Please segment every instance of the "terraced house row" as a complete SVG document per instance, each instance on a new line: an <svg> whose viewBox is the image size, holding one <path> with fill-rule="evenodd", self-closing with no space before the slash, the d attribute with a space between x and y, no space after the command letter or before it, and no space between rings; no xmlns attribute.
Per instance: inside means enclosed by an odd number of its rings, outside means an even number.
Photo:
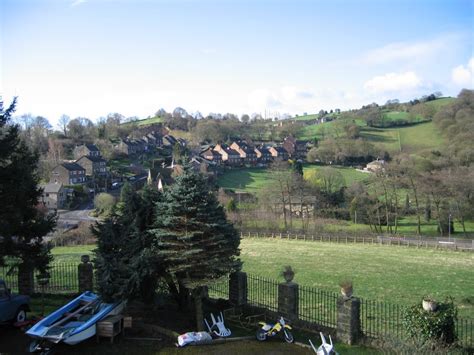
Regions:
<svg viewBox="0 0 474 355"><path fill-rule="evenodd" d="M258 164L265 165L274 160L305 159L308 148L307 142L299 141L290 136L285 138L281 144L264 144L256 145L251 142L243 140L235 141L230 145L221 143L204 147L200 154L201 157L218 165L238 166L245 165L256 165Z"/></svg>

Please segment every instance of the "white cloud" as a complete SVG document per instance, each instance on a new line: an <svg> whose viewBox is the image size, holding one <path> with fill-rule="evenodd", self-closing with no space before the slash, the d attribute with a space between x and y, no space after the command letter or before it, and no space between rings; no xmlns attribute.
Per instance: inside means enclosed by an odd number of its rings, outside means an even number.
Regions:
<svg viewBox="0 0 474 355"><path fill-rule="evenodd" d="M454 39L454 35L446 35L430 40L414 42L396 42L385 45L385 46L368 51L363 57L363 62L370 64L374 64L391 62L403 60L426 60L426 57L433 55L448 47Z"/></svg>
<svg viewBox="0 0 474 355"><path fill-rule="evenodd" d="M460 65L452 69L452 80L456 85L470 87L474 86L473 80L474 82L474 57L472 57L466 66Z"/></svg>
<svg viewBox="0 0 474 355"><path fill-rule="evenodd" d="M394 92L398 92L404 90L412 90L418 88L422 85L422 81L415 72L411 71L401 73L388 73L384 75L374 77L368 81L364 84L364 88L371 92L375 93Z"/></svg>
<svg viewBox="0 0 474 355"><path fill-rule="evenodd" d="M73 7L80 5L86 2L86 0L74 0L71 4L70 6Z"/></svg>

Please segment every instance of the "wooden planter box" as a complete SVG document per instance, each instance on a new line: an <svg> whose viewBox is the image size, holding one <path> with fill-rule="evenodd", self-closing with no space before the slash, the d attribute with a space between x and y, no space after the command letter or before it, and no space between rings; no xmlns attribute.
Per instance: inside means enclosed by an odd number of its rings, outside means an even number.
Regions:
<svg viewBox="0 0 474 355"><path fill-rule="evenodd" d="M122 332L123 324L123 316L119 315L114 316L109 316L105 318L101 321L97 323L96 333L97 341L98 343L100 337L106 337L110 338L112 344L114 340L114 337L118 335Z"/></svg>

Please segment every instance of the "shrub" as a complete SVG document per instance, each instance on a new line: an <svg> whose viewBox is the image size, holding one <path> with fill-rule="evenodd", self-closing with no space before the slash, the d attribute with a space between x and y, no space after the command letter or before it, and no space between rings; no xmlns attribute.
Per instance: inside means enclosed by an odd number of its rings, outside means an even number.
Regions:
<svg viewBox="0 0 474 355"><path fill-rule="evenodd" d="M94 205L98 213L101 214L110 213L112 209L115 204L115 200L114 196L111 195L106 193L100 193L95 197L94 201Z"/></svg>
<svg viewBox="0 0 474 355"><path fill-rule="evenodd" d="M437 310L433 312L425 311L422 307L421 302L405 310L403 316L403 324L408 333L411 338L418 338L423 342L433 341L439 344L445 345L454 343L456 341L455 326L455 322L457 318L457 309L453 303L452 298L448 298L445 302L439 304Z"/></svg>

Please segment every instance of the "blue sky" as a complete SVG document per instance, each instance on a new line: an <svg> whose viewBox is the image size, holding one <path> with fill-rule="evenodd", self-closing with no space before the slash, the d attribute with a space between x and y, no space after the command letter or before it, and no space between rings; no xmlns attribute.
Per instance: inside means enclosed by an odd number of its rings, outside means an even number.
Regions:
<svg viewBox="0 0 474 355"><path fill-rule="evenodd" d="M375 0L344 1L214 0L69 0L45 1L3 0L1 4L1 94L7 102L15 95L19 96L18 113L31 113L44 116L54 122L63 114L96 118L115 111L130 116L146 117L162 107L169 111L180 105L190 112L221 112L274 114L315 112L320 109L353 108L372 102L384 103L388 99L397 98L404 100L441 90L445 95L455 95L464 87L473 88L474 55L473 50L473 2L458 0L393 1Z"/></svg>

